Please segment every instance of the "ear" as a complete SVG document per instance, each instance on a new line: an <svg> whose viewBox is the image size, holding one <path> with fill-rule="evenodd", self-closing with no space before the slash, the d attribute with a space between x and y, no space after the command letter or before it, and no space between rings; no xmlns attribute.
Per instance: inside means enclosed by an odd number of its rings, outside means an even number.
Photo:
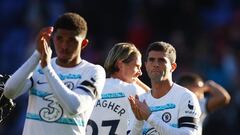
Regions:
<svg viewBox="0 0 240 135"><path fill-rule="evenodd" d="M123 64L122 60L117 60L116 64L116 68L117 67L120 69L122 69Z"/></svg>
<svg viewBox="0 0 240 135"><path fill-rule="evenodd" d="M147 62L147 61L144 61L144 65L146 68Z"/></svg>
<svg viewBox="0 0 240 135"><path fill-rule="evenodd" d="M169 71L174 72L177 67L177 65L178 64L174 63L173 62L171 70Z"/></svg>
<svg viewBox="0 0 240 135"><path fill-rule="evenodd" d="M83 49L87 46L89 41L87 40L89 39L83 39L81 47L81 49Z"/></svg>

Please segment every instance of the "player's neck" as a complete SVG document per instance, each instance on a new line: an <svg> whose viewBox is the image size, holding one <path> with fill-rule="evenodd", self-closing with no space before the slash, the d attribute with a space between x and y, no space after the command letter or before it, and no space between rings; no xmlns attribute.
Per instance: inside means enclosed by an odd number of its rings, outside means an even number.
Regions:
<svg viewBox="0 0 240 135"><path fill-rule="evenodd" d="M70 61L71 60L63 60L57 59L56 62L58 66L59 64L59 66L68 68L77 66L78 65L82 62L82 60L80 57L79 59L75 59Z"/></svg>
<svg viewBox="0 0 240 135"><path fill-rule="evenodd" d="M129 83L132 83L124 77L121 73L117 72L113 73L111 76L112 78L116 78L122 81Z"/></svg>
<svg viewBox="0 0 240 135"><path fill-rule="evenodd" d="M154 98L160 98L167 94L171 89L173 85L173 82L171 81L162 81L159 83L152 83L152 89L151 93Z"/></svg>

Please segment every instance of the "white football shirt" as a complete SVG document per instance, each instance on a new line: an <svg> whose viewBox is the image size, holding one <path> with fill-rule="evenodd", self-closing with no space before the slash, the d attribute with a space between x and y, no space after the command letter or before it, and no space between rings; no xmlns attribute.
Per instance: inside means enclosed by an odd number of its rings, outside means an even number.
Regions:
<svg viewBox="0 0 240 135"><path fill-rule="evenodd" d="M63 106L61 106L58 100L55 96L51 87L48 82L44 73L39 65L34 72L32 79L32 88L30 89L28 106L27 111L23 134L26 135L85 135L85 131L87 123L95 103L96 99L93 98L94 101L89 104L82 103L81 106L82 107L86 106L87 109L83 112L72 115L68 113ZM81 94L77 91L83 91L100 94L104 84L105 78L105 71L101 66L92 64L84 60L80 64L75 67L71 68L65 68L61 67L56 64L56 57L51 62L52 67L58 76L65 85L76 94ZM96 88L95 92L88 89L83 82L87 82ZM61 100L67 100L62 98Z"/></svg>
<svg viewBox="0 0 240 135"><path fill-rule="evenodd" d="M127 133L127 129L129 124L132 123L134 116L131 110L130 104L128 100L129 95L130 96L139 95L145 92L143 89L134 83L127 83L115 78L107 78L101 95L101 99L99 99L96 103L90 118L87 128L87 135L126 135Z"/></svg>
<svg viewBox="0 0 240 135"><path fill-rule="evenodd" d="M135 120L133 128L131 134L136 135L141 135L139 134L148 135L166 135L181 134L176 131L178 130L172 130L174 129L178 129L182 127L188 127L185 129L197 129L197 123L199 119L201 113L199 104L197 99L195 95L191 92L185 88L182 87L174 83L171 89L167 94L162 97L157 99L153 97L152 98L151 92L150 92L143 94L139 97L140 101L141 101L145 100L148 106L149 106L152 113L149 117L147 121L141 122L137 120Z"/></svg>
<svg viewBox="0 0 240 135"><path fill-rule="evenodd" d="M198 131L198 135L202 135L203 125L204 121L207 116L208 112L207 111L207 107L206 109L207 105L207 98L202 98L204 99L199 100L199 102L201 110L202 113L200 118Z"/></svg>

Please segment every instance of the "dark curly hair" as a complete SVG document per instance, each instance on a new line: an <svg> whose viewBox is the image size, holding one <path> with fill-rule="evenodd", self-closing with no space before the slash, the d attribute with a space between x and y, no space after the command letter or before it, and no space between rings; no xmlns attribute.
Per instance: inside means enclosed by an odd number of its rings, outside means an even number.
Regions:
<svg viewBox="0 0 240 135"><path fill-rule="evenodd" d="M61 28L62 29L72 30L77 32L77 33L81 35L85 38L87 33L87 23L83 17L82 17L78 14L76 13L69 12L65 13L57 19L57 20L54 25L54 33L57 29Z"/></svg>

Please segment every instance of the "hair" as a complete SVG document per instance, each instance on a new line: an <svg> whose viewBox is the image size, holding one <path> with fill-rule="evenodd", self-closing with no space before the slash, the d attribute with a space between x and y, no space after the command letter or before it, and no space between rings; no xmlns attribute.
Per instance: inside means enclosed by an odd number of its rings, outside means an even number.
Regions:
<svg viewBox="0 0 240 135"><path fill-rule="evenodd" d="M85 38L87 33L87 23L84 18L79 15L80 14L69 12L65 13L63 15L58 18L54 25L54 32L58 29L64 29L76 31L77 33L81 35Z"/></svg>
<svg viewBox="0 0 240 135"><path fill-rule="evenodd" d="M165 53L167 58L169 59L171 63L175 63L176 61L176 51L174 47L170 44L165 42L160 41L152 43L148 46L146 53L146 61L148 57L150 51L160 51Z"/></svg>
<svg viewBox="0 0 240 135"><path fill-rule="evenodd" d="M109 52L104 64L104 67L106 71L107 76L111 76L114 73L119 71L119 69L116 65L116 62L119 60L123 60L124 63L130 63L135 57L140 56L141 56L141 54L137 48L136 48L134 44L130 43L118 43L113 46L113 47Z"/></svg>
<svg viewBox="0 0 240 135"><path fill-rule="evenodd" d="M203 81L203 79L200 75L193 73L182 73L178 78L176 82L177 83L182 86L186 87L187 86L191 86L196 84L200 81L204 82Z"/></svg>

